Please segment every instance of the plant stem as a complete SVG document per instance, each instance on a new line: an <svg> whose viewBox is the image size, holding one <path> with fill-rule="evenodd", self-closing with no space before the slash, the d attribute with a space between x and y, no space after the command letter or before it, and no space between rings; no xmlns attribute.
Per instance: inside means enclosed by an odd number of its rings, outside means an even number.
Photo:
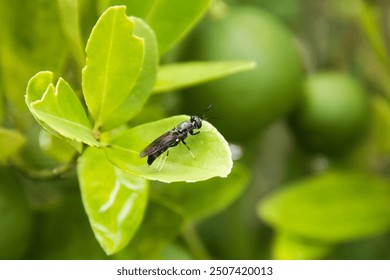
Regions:
<svg viewBox="0 0 390 280"><path fill-rule="evenodd" d="M202 260L207 260L211 259L211 257L208 252L199 236L195 227L193 223L189 222L188 222L184 228L182 232L182 236L186 243L188 247L190 252L195 259Z"/></svg>
<svg viewBox="0 0 390 280"><path fill-rule="evenodd" d="M15 169L22 174L32 180L37 181L48 181L55 180L63 178L71 171L72 171L76 164L77 158L78 160L79 154L75 152L71 159L67 162L63 164L57 166L51 169L31 169L31 167L21 163L17 163L15 166Z"/></svg>

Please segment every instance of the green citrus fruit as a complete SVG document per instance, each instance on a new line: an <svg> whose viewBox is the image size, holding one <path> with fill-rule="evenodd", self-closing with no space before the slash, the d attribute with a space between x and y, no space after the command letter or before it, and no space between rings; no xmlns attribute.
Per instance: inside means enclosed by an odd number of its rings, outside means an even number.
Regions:
<svg viewBox="0 0 390 280"><path fill-rule="evenodd" d="M217 117L212 121L228 140L241 142L251 138L266 125L289 112L301 93L301 84L303 77L301 62L291 36L287 29L271 15L257 8L245 7L230 7L222 18L209 18L205 20L195 33L189 44L187 55L187 60L251 60L257 63L256 69L228 77L199 86L183 94L187 112L200 115L209 104L214 105L210 114Z"/></svg>
<svg viewBox="0 0 390 280"><path fill-rule="evenodd" d="M326 72L316 74L308 78L305 84L303 98L292 118L292 126L297 137L306 149L312 151L333 154L339 153L353 146L360 138L364 133L367 123L369 115L367 94L356 80L347 74L335 72Z"/></svg>

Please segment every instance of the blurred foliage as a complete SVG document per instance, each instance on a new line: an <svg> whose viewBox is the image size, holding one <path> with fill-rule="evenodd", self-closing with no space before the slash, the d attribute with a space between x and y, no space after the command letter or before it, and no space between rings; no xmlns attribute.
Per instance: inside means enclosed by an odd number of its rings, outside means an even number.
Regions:
<svg viewBox="0 0 390 280"><path fill-rule="evenodd" d="M120 252L107 256L96 240L96 225L90 221L100 221L98 200L116 187L125 193L111 217L105 217L106 222L120 215L122 207L137 192L126 187L132 179L108 163L98 164L103 152L87 151L80 159L79 171L96 185L78 185L74 152L81 151L81 144L56 138L41 129L23 101L28 80L39 71L51 71L56 79L63 76L74 95L82 101L82 106L69 108L74 116L87 108L81 93L82 69L85 64L85 47L91 31L101 12L111 4L128 4L127 12L141 18L151 12L137 1L45 0L33 1L0 2L0 176L0 227L1 259L322 259L390 259L390 252L390 103L390 2L386 0L329 0L321 1L299 0L214 0L203 15L210 1L202 1L192 12L175 1L161 1L160 11L146 21L155 33L162 56L158 59L153 44L149 45L149 61L137 61L154 68L160 58L162 71L144 79L148 91L154 90L144 107L127 125L132 126L179 114L202 115L209 104L214 105L205 117L228 141L236 144L232 173L225 179L219 178L193 183L151 183L145 195L137 208L137 218L121 224L111 223L110 231L125 230ZM215 63L231 59L256 61L257 69L213 81L249 64ZM103 141L114 139L128 128L119 126L113 130L100 135ZM175 3L182 13L169 14L163 7ZM190 89L181 90L182 85L191 85L197 81L208 82ZM128 120L126 105L117 119ZM135 34L152 34L146 25ZM86 159L95 169L86 168L82 164ZM168 36L161 36L171 28L178 28ZM106 120L118 117L107 113ZM99 50L94 49L95 58L99 59ZM95 193L94 200L84 194ZM169 85L163 91L158 87L165 84ZM176 68L168 69L173 61ZM185 147L177 150L186 154ZM167 79L164 71L171 72Z"/></svg>
<svg viewBox="0 0 390 280"><path fill-rule="evenodd" d="M229 140L243 143L253 137L267 125L289 112L300 96L303 77L303 67L289 31L274 18L264 11L250 7L239 7L231 6L222 11L217 11L206 18L189 40L189 47L183 56L188 60L253 59L256 63L256 69L195 87L188 90L184 99L186 111L195 114L205 108L208 104L213 104L215 114L222 116L214 120L215 125ZM241 98L237 98L237 94L244 94Z"/></svg>
<svg viewBox="0 0 390 280"><path fill-rule="evenodd" d="M32 216L30 207L28 203L26 194L24 191L22 186L14 174L9 169L1 168L0 171L1 180L0 185L0 212L2 217L0 221L0 227L2 231L0 238L0 246L2 249L0 255L0 259L17 259L22 257L31 240L32 224Z"/></svg>

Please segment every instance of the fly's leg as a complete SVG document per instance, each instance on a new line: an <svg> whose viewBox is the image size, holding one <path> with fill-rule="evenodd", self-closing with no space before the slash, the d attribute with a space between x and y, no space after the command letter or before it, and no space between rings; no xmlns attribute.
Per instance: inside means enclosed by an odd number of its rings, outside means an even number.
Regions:
<svg viewBox="0 0 390 280"><path fill-rule="evenodd" d="M158 167L160 167L163 156L160 156L156 167L156 170L158 171L162 170Z"/></svg>
<svg viewBox="0 0 390 280"><path fill-rule="evenodd" d="M157 169L159 173L161 171L163 166L164 166L165 162L168 157L169 153L169 149L168 149L166 154L163 160L162 159L162 164L160 165L161 160L162 156L160 159L159 163L157 167L159 169Z"/></svg>
<svg viewBox="0 0 390 280"><path fill-rule="evenodd" d="M203 133L204 132L208 132L213 130L213 128L210 129L202 130L196 132L190 131L189 133L192 135L196 135L202 132Z"/></svg>
<svg viewBox="0 0 390 280"><path fill-rule="evenodd" d="M182 139L181 141L187 148L189 152L194 159L196 158L193 154L191 150L185 141Z"/></svg>
<svg viewBox="0 0 390 280"><path fill-rule="evenodd" d="M157 166L157 170L160 171L161 171L163 166L164 166L165 162L168 157L169 153L169 149L172 147L174 147L178 145L180 141L179 139L175 139L177 140L172 144L171 144L167 150L167 152L163 160L162 157L160 157L159 162ZM161 162L162 160L162 164Z"/></svg>

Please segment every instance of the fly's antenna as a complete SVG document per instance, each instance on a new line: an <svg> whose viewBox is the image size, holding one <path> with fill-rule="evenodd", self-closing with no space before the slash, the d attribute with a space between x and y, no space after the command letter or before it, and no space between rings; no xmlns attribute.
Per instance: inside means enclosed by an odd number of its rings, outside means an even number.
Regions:
<svg viewBox="0 0 390 280"><path fill-rule="evenodd" d="M211 103L205 110L205 111L202 117L203 120L206 120L216 118L214 117L208 117L206 116L207 112L211 109L212 105Z"/></svg>

